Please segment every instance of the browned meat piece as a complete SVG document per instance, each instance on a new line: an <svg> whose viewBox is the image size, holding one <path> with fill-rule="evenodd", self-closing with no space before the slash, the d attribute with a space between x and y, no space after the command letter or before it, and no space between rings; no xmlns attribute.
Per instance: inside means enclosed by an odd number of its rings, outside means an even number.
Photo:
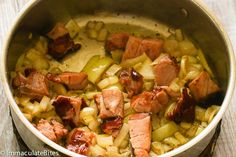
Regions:
<svg viewBox="0 0 236 157"><path fill-rule="evenodd" d="M220 90L219 86L212 80L207 72L203 71L198 77L191 82L190 81L189 85L188 85L194 98L198 101L202 101L202 100L206 99L213 94L219 92Z"/></svg>
<svg viewBox="0 0 236 157"><path fill-rule="evenodd" d="M64 126L60 123L54 120L51 120L50 122L46 120L42 119L38 122L38 123L36 127L41 133L54 142L58 143L60 140L61 139L67 135L68 131L68 130L64 128Z"/></svg>
<svg viewBox="0 0 236 157"><path fill-rule="evenodd" d="M138 95L133 97L131 101L131 105L133 109L137 112L147 112L158 113L161 109L167 105L168 101L168 96L164 90L160 89L161 90L151 91L152 92L145 91L142 93Z"/></svg>
<svg viewBox="0 0 236 157"><path fill-rule="evenodd" d="M55 99L52 105L56 108L55 109L57 114L62 118L65 123L68 123L73 126L78 126L79 124L79 115L82 102L81 98L76 98L64 96L57 96L56 101Z"/></svg>
<svg viewBox="0 0 236 157"><path fill-rule="evenodd" d="M158 56L159 58L159 56L161 52L163 47L163 43L164 43L162 40L158 39L144 39L143 41L142 39L141 45L139 47L138 54L143 53L145 52L147 55L151 60L155 60Z"/></svg>
<svg viewBox="0 0 236 157"><path fill-rule="evenodd" d="M171 110L167 112L166 117L166 118L170 120L174 120L176 122L183 122L181 121L189 122L193 122L195 118L195 107L196 103L194 99L189 95L187 89L183 89L181 96L177 101L175 105Z"/></svg>
<svg viewBox="0 0 236 157"><path fill-rule="evenodd" d="M121 91L117 89L106 89L102 91L102 94L99 94L95 96L95 101L100 111L99 113L99 117L102 118L107 118L114 117L118 116L123 117L124 113L123 112L124 108L123 95Z"/></svg>
<svg viewBox="0 0 236 157"><path fill-rule="evenodd" d="M118 49L123 49L121 50L125 49L127 42L129 38L129 35L126 33L114 33L116 34L111 34L111 36L109 36L106 42L105 47L106 51L110 52L111 51Z"/></svg>
<svg viewBox="0 0 236 157"><path fill-rule="evenodd" d="M103 123L101 127L104 133L112 135L114 137L116 137L118 134L122 126L122 119L121 117L117 117L114 119L115 118L111 119L105 120L105 122Z"/></svg>
<svg viewBox="0 0 236 157"><path fill-rule="evenodd" d="M69 33L67 29L66 29L64 24L62 23L57 23L54 27L47 35L49 38L54 40L59 38L60 37L61 37Z"/></svg>
<svg viewBox="0 0 236 157"><path fill-rule="evenodd" d="M84 89L88 84L88 78L87 80L88 75L86 73L82 72L79 73L75 72L63 72L63 73L56 75L48 73L50 74L47 74L47 76L48 80L59 83L61 83L67 86L68 88L73 90L73 89L77 90L75 89Z"/></svg>
<svg viewBox="0 0 236 157"><path fill-rule="evenodd" d="M140 51L139 52L139 48L141 44L142 40L139 38L132 36L130 36L128 42L127 42L125 51L122 58L122 61L133 58L140 56L140 55L144 53Z"/></svg>
<svg viewBox="0 0 236 157"><path fill-rule="evenodd" d="M62 23L59 23L55 25L55 27L46 35L52 40L49 40L48 49L48 53L51 55L56 59L60 59L64 57L65 55L66 54L71 51L75 51L81 48L81 45L79 44L75 44L73 40L71 38L68 31Z"/></svg>
<svg viewBox="0 0 236 157"><path fill-rule="evenodd" d="M151 142L151 122L150 115L146 113L138 113L140 114L135 114L130 116L128 122L130 137L130 141L136 157L149 157L150 146Z"/></svg>
<svg viewBox="0 0 236 157"><path fill-rule="evenodd" d="M53 57L56 59L60 59L64 57L68 52L75 51L79 50L81 47L81 46L78 42L76 45L72 39L71 39L69 34L67 34L54 40L50 40L48 46L48 53Z"/></svg>
<svg viewBox="0 0 236 157"><path fill-rule="evenodd" d="M165 91L170 98L171 100L176 101L179 97L181 93L180 94L180 90L179 92L174 91L168 86L156 86L155 88L154 86L154 91L162 89Z"/></svg>
<svg viewBox="0 0 236 157"><path fill-rule="evenodd" d="M14 78L13 83L13 87L18 89L20 94L29 96L30 97L33 99L37 99L39 100L44 96L48 96L49 94L48 85L48 81L44 75L40 73L35 70L31 70L27 77L23 75L20 73Z"/></svg>
<svg viewBox="0 0 236 157"><path fill-rule="evenodd" d="M91 132L86 132L83 130L79 128L75 128L70 132L68 137L67 139L67 143L66 148L69 150L79 154L88 155L89 150L89 146L91 145L94 138L95 138L95 134L94 134Z"/></svg>
<svg viewBox="0 0 236 157"><path fill-rule="evenodd" d="M119 76L119 82L123 85L125 89L128 93L128 96L131 97L134 95L135 95L139 94L142 90L143 86L143 76L133 69L124 69L126 70L122 70Z"/></svg>
<svg viewBox="0 0 236 157"><path fill-rule="evenodd" d="M167 55L161 58L160 57L159 63L154 66L154 70L156 85L161 86L168 86L171 82L172 81L176 78L179 72L179 68L175 60L169 56Z"/></svg>

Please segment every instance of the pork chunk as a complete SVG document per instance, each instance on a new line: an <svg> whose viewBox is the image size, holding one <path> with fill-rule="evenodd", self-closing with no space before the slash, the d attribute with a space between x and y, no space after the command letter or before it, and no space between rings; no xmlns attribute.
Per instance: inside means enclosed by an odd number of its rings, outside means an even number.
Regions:
<svg viewBox="0 0 236 157"><path fill-rule="evenodd" d="M84 89L88 84L88 78L87 80L88 75L86 73L82 72L78 73L79 72L64 72L62 73L57 75L49 74L51 73L47 74L48 81L49 80L55 82L64 84L65 85L70 89L75 90L80 89Z"/></svg>
<svg viewBox="0 0 236 157"><path fill-rule="evenodd" d="M146 53L148 57L152 60L155 60L158 56L159 58L159 56L161 52L163 47L163 43L164 43L162 40L158 39L146 39L142 40L142 41L139 47L138 54L141 53Z"/></svg>
<svg viewBox="0 0 236 157"><path fill-rule="evenodd" d="M139 38L132 36L130 36L128 41L126 45L125 51L122 58L122 61L129 59L135 58L143 54L143 52L139 51L139 48L141 44L142 40Z"/></svg>
<svg viewBox="0 0 236 157"><path fill-rule="evenodd" d="M60 123L54 120L49 121L42 119L38 122L38 123L36 127L41 133L54 142L58 143L60 140L61 139L67 135L68 131L68 130L64 128L64 126Z"/></svg>
<svg viewBox="0 0 236 157"><path fill-rule="evenodd" d="M95 101L100 111L99 113L99 117L102 118L107 118L114 117L118 116L123 117L124 113L124 108L123 95L121 91L117 89L106 89L102 91L102 94L99 94L95 96Z"/></svg>
<svg viewBox="0 0 236 157"><path fill-rule="evenodd" d="M184 122L188 122L192 123L194 121L195 117L195 109L196 101L188 94L188 90L186 88L184 89L183 90L181 95L178 99L173 109L168 112L167 111L166 117L167 119L172 120L178 123L184 121Z"/></svg>
<svg viewBox="0 0 236 157"><path fill-rule="evenodd" d="M95 138L95 134L91 132L86 132L83 130L79 128L75 128L70 132L68 137L67 139L67 143L66 148L69 150L79 154L88 155L89 150L89 146L93 143L92 142Z"/></svg>
<svg viewBox="0 0 236 157"><path fill-rule="evenodd" d="M131 96L139 94L142 90L143 86L143 76L133 69L129 68L131 69L126 69L122 70L119 76L119 81L124 87L127 92L129 97L133 97Z"/></svg>
<svg viewBox="0 0 236 157"><path fill-rule="evenodd" d="M44 96L48 96L49 95L48 82L48 81L44 75L39 72L38 72L35 70L31 70L27 77L23 75L20 73L14 78L13 83L13 87L19 90L19 92L21 95L25 95L30 97L33 99L42 100L40 99Z"/></svg>
<svg viewBox="0 0 236 157"><path fill-rule="evenodd" d="M130 138L130 140L132 147L134 150L135 156L140 157L148 157L149 155L151 140L151 119L149 114L145 113L138 113L140 114L135 114L130 116L128 122Z"/></svg>
<svg viewBox="0 0 236 157"><path fill-rule="evenodd" d="M220 91L220 89L218 85L212 80L207 72L204 71L200 73L200 75L191 82L190 81L189 85L188 85L195 100L200 101L201 101L208 98L211 95Z"/></svg>
<svg viewBox="0 0 236 157"><path fill-rule="evenodd" d="M163 56L165 57L159 56L161 57L158 63L154 66L154 70L155 78L156 85L161 86L166 86L170 85L170 84L177 76L179 72L179 68L177 64L174 59L167 55Z"/></svg>
<svg viewBox="0 0 236 157"><path fill-rule="evenodd" d="M67 29L66 29L64 24L60 23L59 23L55 25L55 27L46 35L49 37L48 52L50 55L56 59L60 59L64 57L69 52L78 50L82 47L81 46L79 43L75 44L73 40L71 38Z"/></svg>
<svg viewBox="0 0 236 157"><path fill-rule="evenodd" d="M124 50L126 46L127 42L129 38L129 35L126 33L113 33L115 34L111 34L108 38L105 44L105 47L106 51L110 52L111 51L118 49L120 49Z"/></svg>
<svg viewBox="0 0 236 157"><path fill-rule="evenodd" d="M80 98L76 98L64 96L57 96L57 97L53 103L52 105L54 106L57 114L62 118L64 122L69 124L74 127L79 125L79 115L82 102L82 99Z"/></svg>
<svg viewBox="0 0 236 157"><path fill-rule="evenodd" d="M154 91L148 92L150 91L145 91L142 93L138 95L133 97L131 101L131 105L133 109L137 112L147 112L158 113L161 109L167 105L168 101L168 96L164 90L157 90L159 91Z"/></svg>
<svg viewBox="0 0 236 157"><path fill-rule="evenodd" d="M114 137L116 137L118 134L121 128L123 123L122 122L122 118L120 117L114 117L116 118L109 119L105 119L105 121L102 125L101 127L104 133L111 135Z"/></svg>

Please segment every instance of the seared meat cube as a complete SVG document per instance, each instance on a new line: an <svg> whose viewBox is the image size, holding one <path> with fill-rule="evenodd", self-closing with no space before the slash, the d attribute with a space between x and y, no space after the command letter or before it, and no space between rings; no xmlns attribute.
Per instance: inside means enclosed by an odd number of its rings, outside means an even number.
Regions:
<svg viewBox="0 0 236 157"><path fill-rule="evenodd" d="M206 99L213 94L214 94L220 91L220 89L218 85L212 80L207 72L204 71L200 73L200 75L191 82L190 81L189 85L188 85L195 100L200 101L204 101L202 100Z"/></svg>
<svg viewBox="0 0 236 157"><path fill-rule="evenodd" d="M134 95L135 95L139 94L142 90L143 86L143 76L133 69L124 69L126 70L122 70L119 76L119 82L123 85L125 89L128 93L128 96L131 97Z"/></svg>
<svg viewBox="0 0 236 157"><path fill-rule="evenodd" d="M41 133L54 142L58 143L60 140L61 139L67 135L68 131L68 130L64 128L64 126L60 123L54 120L49 121L42 119L41 119L36 126L36 127Z"/></svg>
<svg viewBox="0 0 236 157"><path fill-rule="evenodd" d="M62 23L57 23L54 27L47 35L50 39L54 40L66 35L67 34L69 33L67 29L66 29L64 24Z"/></svg>
<svg viewBox="0 0 236 157"><path fill-rule="evenodd" d="M79 128L75 128L70 132L68 137L67 139L67 143L66 148L69 150L79 154L88 155L89 149L89 147L92 143L93 139L95 139L95 134L94 134L91 132L86 132L83 130Z"/></svg>
<svg viewBox="0 0 236 157"><path fill-rule="evenodd" d="M170 84L177 76L179 72L179 68L175 60L169 56L167 55L160 58L160 59L158 63L154 66L154 70L156 85L161 86L166 86L170 85Z"/></svg>
<svg viewBox="0 0 236 157"><path fill-rule="evenodd" d="M82 102L81 98L76 98L64 96L57 96L56 100L54 101L52 105L54 106L57 114L62 118L65 123L69 123L72 127L80 125L79 124L79 115L81 107Z"/></svg>
<svg viewBox="0 0 236 157"><path fill-rule="evenodd" d="M108 38L106 42L105 47L106 51L110 52L111 51L118 49L120 49L124 50L126 46L127 42L129 38L129 35L126 33L114 33L116 34L111 34Z"/></svg>
<svg viewBox="0 0 236 157"><path fill-rule="evenodd" d="M158 39L144 39L143 41L142 39L141 45L139 47L138 54L142 53L146 53L148 57L152 60L155 60L158 56L159 58L159 56L161 52L163 47L163 43L164 43L162 40Z"/></svg>
<svg viewBox="0 0 236 157"><path fill-rule="evenodd" d="M149 114L145 113L138 113L140 114L135 114L130 116L128 122L130 138L130 141L136 157L149 157L150 146L151 142L151 119Z"/></svg>
<svg viewBox="0 0 236 157"><path fill-rule="evenodd" d="M196 103L194 99L189 95L187 90L185 87L185 90L184 88L180 97L177 101L175 105L171 110L167 112L166 116L167 116L166 118L170 120L174 120L176 122L183 122L181 121L189 122L193 122L195 118L195 107Z"/></svg>
<svg viewBox="0 0 236 157"><path fill-rule="evenodd" d="M67 53L71 51L75 51L81 48L81 45L79 44L75 44L73 40L71 38L68 31L65 27L64 24L59 23L47 34L50 39L49 41L48 48L48 53L53 57L56 59L60 59L64 57Z"/></svg>
<svg viewBox="0 0 236 157"><path fill-rule="evenodd" d="M139 38L132 36L130 36L126 46L126 48L122 58L122 61L129 59L135 58L141 55L142 54L144 53L140 51L139 52L139 48L141 44L142 40Z"/></svg>
<svg viewBox="0 0 236 157"><path fill-rule="evenodd" d="M103 123L101 127L104 133L112 135L114 137L116 137L118 135L123 123L122 122L122 118L120 117L116 117L111 119L106 119L104 123Z"/></svg>
<svg viewBox="0 0 236 157"><path fill-rule="evenodd" d="M168 96L164 90L161 89L157 91L150 91L152 92L145 91L142 93L138 95L133 97L131 101L131 105L133 109L137 112L147 112L158 113L161 109L167 105L168 101Z"/></svg>
<svg viewBox="0 0 236 157"><path fill-rule="evenodd" d="M106 89L102 91L102 94L99 94L95 96L95 101L100 111L99 113L99 117L102 118L116 117L117 116L123 117L124 113L124 108L123 95L121 91L117 89Z"/></svg>
<svg viewBox="0 0 236 157"><path fill-rule="evenodd" d="M51 73L47 74L48 81L49 80L55 82L64 84L65 85L70 89L74 90L75 89L84 89L88 84L88 78L87 80L88 75L86 73L82 72L79 73L75 72L64 72L62 73L57 75L49 74Z"/></svg>
<svg viewBox="0 0 236 157"><path fill-rule="evenodd" d="M75 51L79 50L81 47L81 46L78 42L76 45L72 39L71 39L69 34L65 34L67 35L58 38L54 40L50 40L48 46L48 53L53 57L56 59L62 59L68 52Z"/></svg>
<svg viewBox="0 0 236 157"><path fill-rule="evenodd" d="M48 82L48 81L44 75L40 73L35 70L30 70L29 74L27 74L27 77L26 77L20 73L14 78L13 83L13 87L19 90L19 92L21 95L25 95L30 97L33 99L42 100L40 99L44 96L48 96L49 95Z"/></svg>

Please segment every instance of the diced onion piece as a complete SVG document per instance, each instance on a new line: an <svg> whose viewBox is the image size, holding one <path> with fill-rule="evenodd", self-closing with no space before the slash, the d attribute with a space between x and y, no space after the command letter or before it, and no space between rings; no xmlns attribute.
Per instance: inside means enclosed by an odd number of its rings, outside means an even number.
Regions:
<svg viewBox="0 0 236 157"><path fill-rule="evenodd" d="M147 56L144 52L143 54L137 57L130 59L128 59L122 62L121 65L121 66L125 68L126 67L132 67L138 63L140 63L141 61L141 63L145 61L147 58Z"/></svg>
<svg viewBox="0 0 236 157"><path fill-rule="evenodd" d="M101 147L102 146L96 145L94 146L90 146L90 153L92 157L104 156L106 152L106 150Z"/></svg>
<svg viewBox="0 0 236 157"><path fill-rule="evenodd" d="M196 133L195 137L196 136L201 133L204 129L204 127L200 125L199 126L196 132Z"/></svg>
<svg viewBox="0 0 236 157"><path fill-rule="evenodd" d="M124 110L126 110L130 108L131 106L130 107L130 102L128 102L124 104Z"/></svg>
<svg viewBox="0 0 236 157"><path fill-rule="evenodd" d="M97 41L105 41L108 35L108 30L105 28L102 29L98 32Z"/></svg>
<svg viewBox="0 0 236 157"><path fill-rule="evenodd" d="M125 110L124 111L124 116L126 117L127 116L135 113L135 110L131 107Z"/></svg>
<svg viewBox="0 0 236 157"><path fill-rule="evenodd" d="M46 54L48 50L48 42L46 38L42 36L40 36L38 41L37 41L35 45L35 49L43 54Z"/></svg>
<svg viewBox="0 0 236 157"><path fill-rule="evenodd" d="M98 37L98 33L93 29L90 29L86 32L88 33L88 37L92 39L96 39Z"/></svg>
<svg viewBox="0 0 236 157"><path fill-rule="evenodd" d="M83 70L88 76L88 80L95 84L100 79L102 75L106 70L113 62L113 60L111 58L107 57L101 57L98 55L94 56L87 62L87 63Z"/></svg>
<svg viewBox="0 0 236 157"><path fill-rule="evenodd" d="M210 75L212 77L214 77L214 75L211 69L208 64L206 59L202 51L202 50L199 49L197 54L199 59L203 66Z"/></svg>
<svg viewBox="0 0 236 157"><path fill-rule="evenodd" d="M152 62L150 58L149 60L148 56L141 65L141 67L139 68L134 69L137 71L143 76L144 80L154 80L155 78L155 76L153 71Z"/></svg>
<svg viewBox="0 0 236 157"><path fill-rule="evenodd" d="M205 122L206 120L209 124L210 123L219 110L221 108L219 106L213 105L209 107L208 107L205 113Z"/></svg>
<svg viewBox="0 0 236 157"><path fill-rule="evenodd" d="M129 140L125 140L121 143L120 148L126 148L128 146L129 142Z"/></svg>
<svg viewBox="0 0 236 157"><path fill-rule="evenodd" d="M98 120L99 119L97 119L93 117L93 120L89 122L88 126L89 128L90 129L95 132L99 131L98 130L98 128L100 124Z"/></svg>
<svg viewBox="0 0 236 157"><path fill-rule="evenodd" d="M195 109L195 119L201 121L205 121L205 117L206 109L202 108L198 106L196 106Z"/></svg>
<svg viewBox="0 0 236 157"><path fill-rule="evenodd" d="M182 128L187 129L191 128L192 124L190 123L185 122L181 122L180 125Z"/></svg>
<svg viewBox="0 0 236 157"><path fill-rule="evenodd" d="M97 84L100 89L103 89L111 85L115 84L119 82L119 80L117 76L112 76L107 78L106 78L102 80Z"/></svg>
<svg viewBox="0 0 236 157"><path fill-rule="evenodd" d="M106 76L113 76L120 70L121 70L122 67L116 64L114 64L105 72Z"/></svg>
<svg viewBox="0 0 236 157"><path fill-rule="evenodd" d="M158 118L157 114L152 114L152 118L151 116L152 122L151 120L152 124L152 130L156 130L156 129L160 128L160 118Z"/></svg>
<svg viewBox="0 0 236 157"><path fill-rule="evenodd" d="M176 57L180 57L181 56L181 52L178 50L179 44L177 40L173 39L168 39L166 40L165 40L163 48L164 48L165 52L166 52L172 56Z"/></svg>
<svg viewBox="0 0 236 157"><path fill-rule="evenodd" d="M88 21L86 27L88 29L93 29L95 27L96 23L95 21Z"/></svg>
<svg viewBox="0 0 236 157"><path fill-rule="evenodd" d="M111 51L111 55L113 60L117 63L120 63L122 56L124 52L121 50L113 50L115 51Z"/></svg>
<svg viewBox="0 0 236 157"><path fill-rule="evenodd" d="M200 71L192 71L188 72L184 79L187 80L192 80L196 78L197 78L197 77L200 73Z"/></svg>
<svg viewBox="0 0 236 157"><path fill-rule="evenodd" d="M123 91L123 87L118 81L118 83L111 85L105 88L106 89L117 89L121 91Z"/></svg>
<svg viewBox="0 0 236 157"><path fill-rule="evenodd" d="M198 123L194 123L186 133L187 136L192 138L193 137L195 136L199 125Z"/></svg>
<svg viewBox="0 0 236 157"><path fill-rule="evenodd" d="M102 135L97 135L96 138L97 140L97 144L102 147L105 148L109 146L113 145L113 138L114 137L103 134L100 134Z"/></svg>
<svg viewBox="0 0 236 157"><path fill-rule="evenodd" d="M105 155L105 157L120 157L121 156L118 151L118 148L114 146L109 146L105 149L107 149L107 151Z"/></svg>
<svg viewBox="0 0 236 157"><path fill-rule="evenodd" d="M30 97L23 96L19 98L19 101L21 105L25 107L25 106L29 105L27 104L32 102L30 102Z"/></svg>
<svg viewBox="0 0 236 157"><path fill-rule="evenodd" d="M178 129L177 125L173 122L168 122L168 123L159 128L152 132L152 140L155 141L162 141L164 138L172 136L174 133L178 131Z"/></svg>
<svg viewBox="0 0 236 157"><path fill-rule="evenodd" d="M73 38L79 33L80 29L80 28L76 22L76 20L75 22L72 18L65 26L69 33L71 38Z"/></svg>
<svg viewBox="0 0 236 157"><path fill-rule="evenodd" d="M90 92L86 92L85 95L88 100L89 98L89 100L94 98L94 96L102 92L92 91Z"/></svg>
<svg viewBox="0 0 236 157"><path fill-rule="evenodd" d="M188 139L181 134L180 132L176 132L174 135L177 140L182 144L184 144L188 142Z"/></svg>
<svg viewBox="0 0 236 157"><path fill-rule="evenodd" d="M183 56L184 55L197 55L197 50L193 43L188 40L184 40L180 42L179 43L179 48Z"/></svg>
<svg viewBox="0 0 236 157"><path fill-rule="evenodd" d="M164 154L166 152L171 150L173 148L163 143L159 142L152 142L151 147L153 152L154 152L158 155Z"/></svg>
<svg viewBox="0 0 236 157"><path fill-rule="evenodd" d="M176 148L182 144L175 138L173 137L168 137L164 139L163 142L169 145L174 148Z"/></svg>
<svg viewBox="0 0 236 157"><path fill-rule="evenodd" d="M96 113L94 108L92 107L84 107L80 112L80 117L82 118L89 115L95 116L95 112Z"/></svg>
<svg viewBox="0 0 236 157"><path fill-rule="evenodd" d="M67 91L64 85L57 83L51 83L52 85L53 92L54 90L57 94L62 95L66 95L67 93Z"/></svg>
<svg viewBox="0 0 236 157"><path fill-rule="evenodd" d="M114 146L115 146L119 147L122 143L122 142L126 137L128 135L129 129L128 124L124 123L118 135L115 139L114 142Z"/></svg>
<svg viewBox="0 0 236 157"><path fill-rule="evenodd" d="M28 121L32 122L32 115L28 113L23 113L24 115L28 120Z"/></svg>
<svg viewBox="0 0 236 157"><path fill-rule="evenodd" d="M104 26L104 22L101 21L97 21L95 24L94 29L97 31L101 30Z"/></svg>
<svg viewBox="0 0 236 157"><path fill-rule="evenodd" d="M179 41L183 41L184 37L181 29L176 29L175 32L176 39Z"/></svg>
<svg viewBox="0 0 236 157"><path fill-rule="evenodd" d="M154 86L154 82L152 81L145 81L143 86L143 90L148 91L149 91L153 90Z"/></svg>
<svg viewBox="0 0 236 157"><path fill-rule="evenodd" d="M40 102L40 106L42 110L42 111L46 111L47 108L49 103L50 103L50 98L46 96L43 96L43 97Z"/></svg>
<svg viewBox="0 0 236 157"><path fill-rule="evenodd" d="M180 72L183 76L182 77L186 75L187 73L187 67L188 57L187 56L183 56L181 60L180 67Z"/></svg>

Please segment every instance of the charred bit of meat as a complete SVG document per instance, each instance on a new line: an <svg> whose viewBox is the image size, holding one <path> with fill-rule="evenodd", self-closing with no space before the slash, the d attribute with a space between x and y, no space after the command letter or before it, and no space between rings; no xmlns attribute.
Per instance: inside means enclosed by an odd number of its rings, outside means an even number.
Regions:
<svg viewBox="0 0 236 157"><path fill-rule="evenodd" d="M33 69L26 71L27 75L28 76L25 76L20 73L13 79L13 88L18 89L20 94L22 95L26 95L32 98L32 99L41 100L41 99L43 96L47 96L49 95L48 82L48 81L44 75L37 71Z"/></svg>
<svg viewBox="0 0 236 157"><path fill-rule="evenodd" d="M154 70L155 78L156 85L161 86L169 86L172 81L176 78L179 72L179 68L178 64L177 64L175 59L167 55L167 56L162 57L159 62L159 63L154 66Z"/></svg>
<svg viewBox="0 0 236 157"><path fill-rule="evenodd" d="M57 96L56 101L55 99L52 105L56 108L55 109L56 113L61 117L64 122L64 123L69 124L73 127L78 126L79 124L79 115L82 102L81 98L76 98L64 96Z"/></svg>
<svg viewBox="0 0 236 157"><path fill-rule="evenodd" d="M104 133L111 135L114 137L118 137L116 136L118 135L123 123L122 122L122 118L120 117L116 117L114 118L104 119L104 121L102 125L101 126L102 129Z"/></svg>
<svg viewBox="0 0 236 157"><path fill-rule="evenodd" d="M134 148L134 153L136 157L149 157L150 146L151 142L151 119L149 114L147 113L138 113L140 114L135 114L130 116L128 122L130 136L130 140L133 150Z"/></svg>
<svg viewBox="0 0 236 157"><path fill-rule="evenodd" d="M212 80L207 72L204 71L200 73L200 75L191 82L190 81L189 85L188 85L192 94L195 99L195 100L200 102L205 100L209 98L215 96L213 95L220 92L220 89L218 85Z"/></svg>
<svg viewBox="0 0 236 157"><path fill-rule="evenodd" d="M66 148L69 150L79 154L88 155L89 150L89 146L91 145L93 140L95 137L95 135L91 132L86 132L83 130L79 128L75 128L70 132L68 137L67 139L67 143Z"/></svg>
<svg viewBox="0 0 236 157"><path fill-rule="evenodd" d="M188 90L186 88L184 89L183 90L181 96L177 101L175 107L170 111L166 114L166 118L170 120L173 120L178 123L183 121L188 122L193 122L195 118L195 109L196 101L188 94Z"/></svg>
<svg viewBox="0 0 236 157"><path fill-rule="evenodd" d="M82 72L79 73L75 72L63 72L63 73L56 75L50 73L48 74L47 75L48 80L58 83L62 83L62 84L66 85L67 88L74 90L80 89L84 89L88 84L88 78L87 80L88 75L86 73Z"/></svg>
<svg viewBox="0 0 236 157"><path fill-rule="evenodd" d="M64 57L68 52L76 51L80 49L81 48L81 44L75 44L73 40L71 38L68 31L62 23L59 23L46 35L50 38L48 46L48 53L53 57L56 59L60 59Z"/></svg>
<svg viewBox="0 0 236 157"><path fill-rule="evenodd" d="M126 44L129 38L129 35L126 33L117 33L110 35L107 40L105 44L105 47L106 51L110 52L111 51L118 49L120 49L124 50L126 46Z"/></svg>
<svg viewBox="0 0 236 157"><path fill-rule="evenodd" d="M138 95L133 97L131 101L131 105L133 109L137 112L148 112L157 113L163 108L167 105L168 101L168 96L164 90L160 89L161 90L150 91L152 92L145 91L142 93Z"/></svg>
<svg viewBox="0 0 236 157"><path fill-rule="evenodd" d="M131 99L131 97L140 93L141 93L143 86L143 76L136 71L132 68L128 68L130 69L126 69L122 70L119 76L119 82L123 85L125 89L128 93L128 95Z"/></svg>
<svg viewBox="0 0 236 157"><path fill-rule="evenodd" d="M36 126L37 129L45 136L54 142L58 143L60 140L68 134L68 130L64 128L64 126L60 123L54 120L49 121L42 119L41 119Z"/></svg>
<svg viewBox="0 0 236 157"><path fill-rule="evenodd" d="M106 89L102 91L102 94L99 94L95 95L94 100L95 98L95 103L96 103L100 111L99 116L101 118L107 118L119 116L121 117L125 116L124 115L123 107L124 109L123 95L121 91L117 89Z"/></svg>

